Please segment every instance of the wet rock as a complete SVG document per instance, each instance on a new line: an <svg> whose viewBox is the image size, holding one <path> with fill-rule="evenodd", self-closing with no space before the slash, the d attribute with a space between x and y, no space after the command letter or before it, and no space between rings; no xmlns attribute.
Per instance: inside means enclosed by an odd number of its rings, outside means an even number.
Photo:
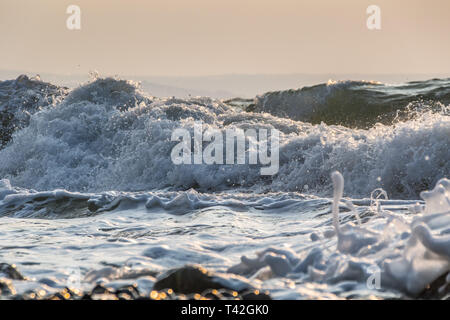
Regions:
<svg viewBox="0 0 450 320"><path fill-rule="evenodd" d="M39 296L31 295L37 299L48 300L77 300L81 298L81 292L77 290L73 290L69 288L64 288L64 289L56 293L49 296L43 296L41 293Z"/></svg>
<svg viewBox="0 0 450 320"><path fill-rule="evenodd" d="M91 290L90 295L101 294L110 294L113 292L107 288L103 285L102 284L98 284Z"/></svg>
<svg viewBox="0 0 450 320"><path fill-rule="evenodd" d="M118 289L113 293L121 300L135 300L141 297L139 290L138 290L136 285L128 285L130 286L125 286Z"/></svg>
<svg viewBox="0 0 450 320"><path fill-rule="evenodd" d="M210 289L203 292L202 296L206 298L206 299L215 300L222 300L226 299L224 293L227 294L224 292L225 290Z"/></svg>
<svg viewBox="0 0 450 320"><path fill-rule="evenodd" d="M139 285L141 278L136 281L118 280L108 281L104 271L100 272L102 276L91 289L81 290L66 287L62 289L39 287L16 295L11 279L18 280L26 279L12 266L4 263L1 266L3 274L7 274L10 279L0 277L0 295L17 300L256 300L270 299L269 293L261 291L249 283L247 279L235 275L212 273L200 266L187 266L177 269L171 270L160 276L152 287ZM147 268L123 273L122 276L133 278L137 275L148 274ZM112 269L124 269L115 267Z"/></svg>
<svg viewBox="0 0 450 320"><path fill-rule="evenodd" d="M117 296L115 295L113 290L111 290L103 285L102 284L98 284L89 292L85 292L81 299L84 300L118 300Z"/></svg>
<svg viewBox="0 0 450 320"><path fill-rule="evenodd" d="M258 290L251 290L241 294L242 299L245 300L271 300L271 298L268 291L264 292L262 292Z"/></svg>
<svg viewBox="0 0 450 320"><path fill-rule="evenodd" d="M450 272L443 275L434 281L419 295L419 299L445 300L450 300Z"/></svg>
<svg viewBox="0 0 450 320"><path fill-rule="evenodd" d="M171 270L159 277L153 288L154 290L171 289L177 293L190 294L195 293L199 294L211 289L225 289L240 292L249 289L254 289L252 285L244 278L234 275L222 275L214 274L199 266L186 266L178 269Z"/></svg>
<svg viewBox="0 0 450 320"><path fill-rule="evenodd" d="M6 263L0 263L0 277L4 277L8 279L17 280L26 280L26 279L17 269L15 265L11 265Z"/></svg>
<svg viewBox="0 0 450 320"><path fill-rule="evenodd" d="M142 295L136 285L127 285L114 290L102 285L96 285L92 290L84 292L77 290L73 290L65 288L55 293L49 293L43 290L38 289L33 291L29 291L20 295L10 297L16 300L266 300L271 299L268 292L262 292L256 289L246 290L239 294L237 291L226 289L209 289L201 293L184 294L175 292L171 289L153 290L148 294ZM8 290L8 294L15 294L14 288Z"/></svg>
<svg viewBox="0 0 450 320"><path fill-rule="evenodd" d="M16 293L11 281L7 279L0 279L0 296L8 296L13 295Z"/></svg>
<svg viewBox="0 0 450 320"><path fill-rule="evenodd" d="M137 300L143 298L135 284L131 285L126 285L119 288L115 290L106 286L108 285L98 284L90 292L83 295L82 299L87 300Z"/></svg>

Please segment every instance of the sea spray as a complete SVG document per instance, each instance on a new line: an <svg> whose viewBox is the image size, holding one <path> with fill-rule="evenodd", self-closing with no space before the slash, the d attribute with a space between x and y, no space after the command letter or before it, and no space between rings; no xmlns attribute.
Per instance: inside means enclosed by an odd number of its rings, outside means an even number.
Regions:
<svg viewBox="0 0 450 320"><path fill-rule="evenodd" d="M346 193L355 197L365 196L375 189L380 187L387 191L392 199L417 199L421 190L432 187L441 177L450 174L450 127L450 117L445 113L427 111L415 118L392 125L377 125L366 130L319 124L313 124L246 112L213 99L206 98L176 99L171 98L163 99L146 96L131 82L112 79L99 79L72 91L63 102L32 115L28 126L14 133L13 142L0 151L0 176L9 179L13 185L40 190L62 188L72 191L98 192L108 190L133 191L166 188L181 190L191 188L220 191L241 188L259 191L300 191L323 196L330 192L330 186L327 182L329 169L339 170L351 184L346 187ZM279 172L270 179L261 176L259 165L174 165L170 159L171 150L176 143L169 140L176 127L192 131L195 121L202 121L206 130L218 130L224 134L229 129L279 130L280 154Z"/></svg>
<svg viewBox="0 0 450 320"><path fill-rule="evenodd" d="M338 172L333 172L331 176L334 188L334 193L331 212L337 240L337 251L326 256L320 248L323 243L314 248L303 260L292 251L270 248L259 253L257 259L250 259L244 256L241 260L241 264L230 268L228 272L243 273L254 273L258 270L267 266L271 268L274 276L286 276L295 278L299 272L307 274L302 277L302 281L319 281L329 283L344 280L362 282L370 276L370 269L379 270L381 285L377 288L372 287L368 289L384 290L393 289L402 290L409 295L416 296L427 288L433 281L450 272L450 239L448 232L450 225L450 179L441 179L432 191L422 193L425 203L424 210L413 219L406 232L401 228L396 229L389 240L396 239L392 244L387 241L381 232L371 230L368 225L356 226L350 222L340 227L339 216L339 204L343 195L344 177ZM389 216L381 221L383 228L387 228L394 220ZM311 259L311 254L320 259ZM306 260L309 266L305 269ZM285 270L280 273L280 268Z"/></svg>

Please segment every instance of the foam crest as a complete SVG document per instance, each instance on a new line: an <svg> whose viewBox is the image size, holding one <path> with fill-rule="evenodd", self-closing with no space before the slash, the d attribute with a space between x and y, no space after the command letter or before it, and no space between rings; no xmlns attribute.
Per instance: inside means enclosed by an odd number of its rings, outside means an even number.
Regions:
<svg viewBox="0 0 450 320"><path fill-rule="evenodd" d="M424 213L442 213L450 211L450 180L446 179L442 179L438 181L435 187L432 191L424 192L421 193L421 197L425 200L426 203Z"/></svg>
<svg viewBox="0 0 450 320"><path fill-rule="evenodd" d="M342 198L344 179L338 171L331 174L334 188L334 194L332 206L333 222L337 236L336 251L329 251L323 242L307 252L296 253L288 249L270 248L258 253L256 260L242 256L241 263L230 268L229 272L250 275L267 266L270 268L274 277L300 278L304 281L319 281L333 284L343 281L356 281L372 290L384 290L388 288L402 291L409 295L417 296L436 280L450 271L450 237L448 233L450 225L450 204L448 200L448 193L449 180L443 178L432 191L425 193L425 209L409 223L404 220L400 221L406 228L397 228L395 222L399 221L391 214L383 215L372 219L361 226L356 226L350 222L343 225L339 224L339 204ZM369 288L369 279L373 278L375 273L378 279L375 287ZM390 229L389 236L383 231ZM316 243L320 236L316 234ZM395 228L389 228L393 223Z"/></svg>
<svg viewBox="0 0 450 320"><path fill-rule="evenodd" d="M15 80L0 81L0 148L2 148L10 142L13 132L24 127L28 126L31 115L37 112L43 108L54 106L62 101L69 91L67 88L60 87L41 81L39 77L30 78L25 75L21 75Z"/></svg>

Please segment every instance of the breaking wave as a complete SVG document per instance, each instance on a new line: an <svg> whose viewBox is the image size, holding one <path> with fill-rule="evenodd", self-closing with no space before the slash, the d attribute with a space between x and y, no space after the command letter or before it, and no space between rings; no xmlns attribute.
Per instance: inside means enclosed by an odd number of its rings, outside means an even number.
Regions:
<svg viewBox="0 0 450 320"><path fill-rule="evenodd" d="M247 106L247 111L266 112L279 117L283 117L295 120L316 123L338 124L353 127L368 128L379 122L385 124L392 124L396 121L409 119L426 110L439 110L450 103L450 79L434 79L426 81L419 81L398 85L390 85L368 81L330 81L325 84L283 91L268 92L255 98L253 103Z"/></svg>
<svg viewBox="0 0 450 320"><path fill-rule="evenodd" d="M420 191L431 188L441 177L450 176L450 118L448 110L449 91L448 80L435 80L392 87L367 82L348 82L329 84L293 91L267 94L256 98L256 110L277 114L250 112L231 104L205 97L185 99L152 97L142 92L137 84L130 81L108 78L96 80L70 91L33 79L26 79L26 90L30 96L45 92L59 92L56 99L43 103L38 98L31 109L17 104L15 112L29 112L27 123L17 129L0 152L0 178L9 179L13 186L42 191L62 188L74 192L133 191L161 189L184 190L193 188L203 191L219 191L234 189L258 192L293 191L323 195L330 192L329 173L338 169L352 185L346 186L346 195L354 197L365 196L376 188L383 188L393 197L404 199L417 199ZM194 122L201 120L204 128L216 128L223 131L232 128L274 128L280 131L280 170L274 177L262 177L258 165L173 165L169 154L176 143L170 141L172 130L182 127L192 131ZM331 124L342 119L362 119L359 114L376 103L385 106L392 105L393 100L405 110L409 106L409 117L397 118L394 123L379 123L364 129ZM5 81L0 86L3 96L9 95L8 105L14 103L17 92L5 91ZM417 97L440 100L431 104L423 100L418 102ZM19 86L19 79L8 83L8 87ZM351 101L344 107L333 110L345 100ZM388 114L394 110L379 109L381 114ZM351 97L339 99L349 92ZM415 108L411 109L413 99Z"/></svg>

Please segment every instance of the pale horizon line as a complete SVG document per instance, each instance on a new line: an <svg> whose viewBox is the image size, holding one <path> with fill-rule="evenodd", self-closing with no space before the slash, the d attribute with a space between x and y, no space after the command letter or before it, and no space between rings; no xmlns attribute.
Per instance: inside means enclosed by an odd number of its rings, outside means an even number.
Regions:
<svg viewBox="0 0 450 320"><path fill-rule="evenodd" d="M88 77L91 72L98 72L99 76L104 77L125 77L148 78L200 78L223 77L228 77L243 76L247 77L258 76L323 76L334 75L339 76L350 75L359 76L357 75L365 76L369 75L378 76L420 76L437 75L446 77L450 77L450 72L419 72L421 73L413 72L391 72L387 73L383 72L378 72L374 73L368 72L327 72L313 73L309 72L269 73L244 73L232 72L228 73L206 74L179 75L165 74L132 74L104 72L100 72L94 69L90 71L77 73L63 73L25 70L0 68L0 72L5 73L30 74L38 75L38 74L54 76L73 76Z"/></svg>

